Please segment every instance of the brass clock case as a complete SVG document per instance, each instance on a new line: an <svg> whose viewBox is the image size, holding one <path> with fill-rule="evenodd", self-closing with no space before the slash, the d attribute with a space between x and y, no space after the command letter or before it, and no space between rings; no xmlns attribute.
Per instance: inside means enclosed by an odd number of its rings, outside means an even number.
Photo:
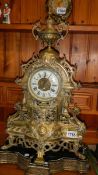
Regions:
<svg viewBox="0 0 98 175"><path fill-rule="evenodd" d="M45 45L44 49L40 50L38 55L34 54L32 58L26 63L22 65L22 70L23 76L15 81L23 88L23 98L22 102L17 105L17 112L8 118L7 126L8 140L8 145L3 146L3 149L9 148L14 145L15 146L18 144L24 145L27 148L32 148L37 151L37 159L33 162L39 165L44 165L45 162L44 157L45 153L49 151L57 152L61 149L65 150L67 149L70 151L75 153L79 158L83 159L86 157L80 153L79 149L81 146L81 142L83 134L85 131L85 125L81 122L80 122L76 116L80 113L77 107L70 109L69 105L71 100L71 90L77 88L78 84L74 80L75 67L69 64L67 60L65 55L61 58L58 50L55 49L55 42L57 42L64 37L67 32L61 27L61 29L56 28L57 25L54 26L54 22L59 23L65 22L69 15L71 11L71 0L48 0L48 8L49 10L46 28L42 29L39 25L35 25L32 30L35 37L41 39Z"/></svg>

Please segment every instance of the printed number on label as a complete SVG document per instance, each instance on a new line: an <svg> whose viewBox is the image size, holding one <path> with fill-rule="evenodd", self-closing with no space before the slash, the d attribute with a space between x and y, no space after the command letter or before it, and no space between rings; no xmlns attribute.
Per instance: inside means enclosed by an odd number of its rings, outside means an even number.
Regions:
<svg viewBox="0 0 98 175"><path fill-rule="evenodd" d="M58 7L57 10L57 14L62 15L64 15L66 12L66 8L62 7Z"/></svg>
<svg viewBox="0 0 98 175"><path fill-rule="evenodd" d="M77 138L77 132L75 131L67 131L67 137L72 138Z"/></svg>

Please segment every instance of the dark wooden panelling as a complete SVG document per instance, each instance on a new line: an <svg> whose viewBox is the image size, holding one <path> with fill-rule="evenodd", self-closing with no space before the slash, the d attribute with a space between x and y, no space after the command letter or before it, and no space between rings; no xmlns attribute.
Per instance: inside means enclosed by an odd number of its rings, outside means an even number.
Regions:
<svg viewBox="0 0 98 175"><path fill-rule="evenodd" d="M4 108L4 120L3 118L4 124L5 122L7 126L7 121L8 117L16 112L15 107L15 103L13 104L4 106L3 110Z"/></svg>
<svg viewBox="0 0 98 175"><path fill-rule="evenodd" d="M82 0L73 0L73 23L78 24L89 24L90 13L91 3L92 0L84 0L86 1Z"/></svg>
<svg viewBox="0 0 98 175"><path fill-rule="evenodd" d="M86 81L89 82L98 82L98 46L97 48L98 44L98 35L96 34L97 35L92 34L90 35L89 36L89 54L86 66Z"/></svg>
<svg viewBox="0 0 98 175"><path fill-rule="evenodd" d="M19 42L20 34L18 33L13 33L7 32L9 33L5 33L5 38L6 36L5 43L5 49L7 50L3 51L7 53L5 53L6 59L5 57L4 72L4 77L9 78L13 78L17 77L18 74L19 76L19 65L20 67L19 62Z"/></svg>
<svg viewBox="0 0 98 175"><path fill-rule="evenodd" d="M3 94L4 89L1 85L0 88L0 103L1 105L4 99L3 97L4 93Z"/></svg>
<svg viewBox="0 0 98 175"><path fill-rule="evenodd" d="M14 83L0 83L0 121L6 122L9 115L13 114L15 112L15 108L14 108L16 103L22 100L22 95L23 97L21 89Z"/></svg>
<svg viewBox="0 0 98 175"><path fill-rule="evenodd" d="M69 61L70 61L70 57L71 43L71 36L69 33L65 38L65 39L60 41L58 49L60 50L60 55L62 58L65 54L66 55L66 59Z"/></svg>
<svg viewBox="0 0 98 175"><path fill-rule="evenodd" d="M19 69L20 64L19 59L19 40L20 34L18 33L13 33L7 32L9 33L0 33L1 36L0 41L0 66L1 64L0 69L0 77L5 78L14 78L18 76L19 75L19 71L20 67Z"/></svg>
<svg viewBox="0 0 98 175"><path fill-rule="evenodd" d="M79 117L80 120L85 123L87 131L88 130L90 130L94 131L98 130L98 114L96 115L92 114L94 115L88 114L81 114ZM97 136L97 135L96 134L96 136Z"/></svg>
<svg viewBox="0 0 98 175"><path fill-rule="evenodd" d="M16 0L18 1L14 0L13 0L11 6L11 16L10 14L11 18L11 23L20 23L21 21L21 0Z"/></svg>
<svg viewBox="0 0 98 175"><path fill-rule="evenodd" d="M22 99L22 94L20 89L15 89L15 87L9 87L7 88L6 89L6 100L8 103L9 104L14 104Z"/></svg>
<svg viewBox="0 0 98 175"><path fill-rule="evenodd" d="M76 80L84 82L87 81L86 76L86 61L88 57L88 36L87 34L83 35L85 34L74 34L72 37L71 43L72 45L72 50L70 52L70 56L71 62L72 64L76 64L77 68L77 70L75 78Z"/></svg>
<svg viewBox="0 0 98 175"><path fill-rule="evenodd" d="M9 105L7 106L11 105L15 105L14 104L22 99L22 92L19 86L14 83L8 83L10 82L4 83L6 82L0 82L0 95L1 99L0 100L0 105L3 106Z"/></svg>
<svg viewBox="0 0 98 175"><path fill-rule="evenodd" d="M84 111L85 110L90 111L88 110L92 111L92 106L93 94L88 93L84 92L79 92L81 93L76 92L78 93L74 93L73 97L74 95L73 99L74 97L74 102L78 107L79 105L80 109Z"/></svg>
<svg viewBox="0 0 98 175"><path fill-rule="evenodd" d="M35 40L33 36L32 32L30 33L21 33L21 38L20 47L21 51L20 49L20 54L21 62L27 62L28 60L29 59L30 59L35 51L36 53L39 47L38 43L39 42Z"/></svg>
<svg viewBox="0 0 98 175"><path fill-rule="evenodd" d="M4 122L5 118L5 111L6 109L4 107L0 106L0 121L3 122Z"/></svg>
<svg viewBox="0 0 98 175"><path fill-rule="evenodd" d="M98 25L98 0L89 0L90 10L90 24L94 25Z"/></svg>
<svg viewBox="0 0 98 175"><path fill-rule="evenodd" d="M44 21L45 17L45 10L46 12L45 7L45 1L47 0L39 0L41 1L37 0L36 1L28 0L30 1L25 0L21 0L21 8L22 6L21 11L21 23L34 23L39 20Z"/></svg>
<svg viewBox="0 0 98 175"><path fill-rule="evenodd" d="M3 32L0 32L0 76L3 76L4 66L5 59L4 50L5 47L4 42L4 37Z"/></svg>
<svg viewBox="0 0 98 175"><path fill-rule="evenodd" d="M32 22L36 21L36 17L39 15L37 13L39 12L35 9L37 9L37 4L38 0L35 1L29 0L29 4L27 0L21 0L21 8L22 6L21 11L21 23L34 23Z"/></svg>
<svg viewBox="0 0 98 175"><path fill-rule="evenodd" d="M45 0L39 0L41 1L37 0L36 1L28 0L30 1L25 0L21 0L21 8L22 6L21 11L21 23L33 23L41 19L43 21L45 17Z"/></svg>
<svg viewBox="0 0 98 175"><path fill-rule="evenodd" d="M76 105L80 107L82 115L83 114L94 114L98 115L97 106L97 102L98 104L97 99L98 89L96 88L92 89L94 88L81 88L78 90L73 91L73 101Z"/></svg>

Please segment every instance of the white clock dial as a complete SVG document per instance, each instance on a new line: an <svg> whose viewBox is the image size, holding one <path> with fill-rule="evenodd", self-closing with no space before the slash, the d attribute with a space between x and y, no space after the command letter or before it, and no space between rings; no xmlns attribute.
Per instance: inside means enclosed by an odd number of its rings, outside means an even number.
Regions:
<svg viewBox="0 0 98 175"><path fill-rule="evenodd" d="M28 82L28 87L31 94L32 95L37 98L41 100L45 100L46 101L51 99L52 98L58 97L57 96L59 91L60 77L54 70L48 69L41 69L37 71L36 71L33 73L31 75Z"/></svg>

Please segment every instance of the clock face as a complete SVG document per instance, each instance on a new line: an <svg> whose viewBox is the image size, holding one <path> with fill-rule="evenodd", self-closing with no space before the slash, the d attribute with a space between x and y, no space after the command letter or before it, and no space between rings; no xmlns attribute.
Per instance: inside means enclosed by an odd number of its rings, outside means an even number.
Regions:
<svg viewBox="0 0 98 175"><path fill-rule="evenodd" d="M53 70L49 69L41 69L37 71L36 71L33 73L31 75L28 82L28 87L30 92L32 96L38 99L38 100L47 101L53 98L57 97L57 96L59 92L60 81L60 77L58 73Z"/></svg>

